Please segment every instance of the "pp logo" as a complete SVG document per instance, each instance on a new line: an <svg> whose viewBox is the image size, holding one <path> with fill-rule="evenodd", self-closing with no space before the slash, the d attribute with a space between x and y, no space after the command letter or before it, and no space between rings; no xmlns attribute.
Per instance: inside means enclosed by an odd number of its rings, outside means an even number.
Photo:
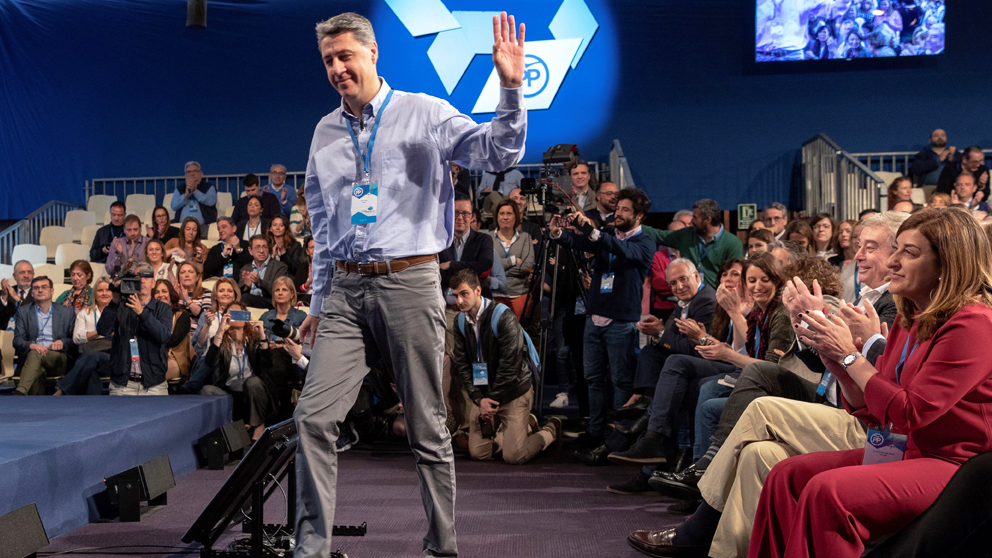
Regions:
<svg viewBox="0 0 992 558"><path fill-rule="evenodd" d="M885 437L880 433L876 432L870 436L869 441L873 447L881 447L885 441Z"/></svg>
<svg viewBox="0 0 992 558"><path fill-rule="evenodd" d="M524 94L525 98L530 98L535 97L543 92L548 85L549 77L548 65L540 58L529 53L525 58L524 87Z"/></svg>
<svg viewBox="0 0 992 558"><path fill-rule="evenodd" d="M362 185L359 185L354 188L353 193L354 197L359 198L359 199L365 196L368 192L366 186Z"/></svg>

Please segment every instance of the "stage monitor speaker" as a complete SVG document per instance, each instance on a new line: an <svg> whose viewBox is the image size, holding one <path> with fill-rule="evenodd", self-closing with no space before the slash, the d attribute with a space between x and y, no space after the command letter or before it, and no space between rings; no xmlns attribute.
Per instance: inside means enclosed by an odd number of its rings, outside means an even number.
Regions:
<svg viewBox="0 0 992 558"><path fill-rule="evenodd" d="M197 444L207 464L207 468L213 470L224 469L224 454L233 454L251 446L252 442L242 420L236 420L221 427L209 433L199 440Z"/></svg>
<svg viewBox="0 0 992 558"><path fill-rule="evenodd" d="M174 474L168 456L160 456L141 465L124 471L104 480L112 503L118 506L121 522L133 522L140 521L140 501L148 501L149 505L167 505L167 491L175 486Z"/></svg>
<svg viewBox="0 0 992 558"><path fill-rule="evenodd" d="M49 540L35 503L28 505L10 512L0 517L0 532L4 543L0 545L0 558L18 558L35 557L37 551L49 545Z"/></svg>
<svg viewBox="0 0 992 558"><path fill-rule="evenodd" d="M187 0L187 19L186 26L191 28L204 29L207 25L206 16L207 18L207 0Z"/></svg>

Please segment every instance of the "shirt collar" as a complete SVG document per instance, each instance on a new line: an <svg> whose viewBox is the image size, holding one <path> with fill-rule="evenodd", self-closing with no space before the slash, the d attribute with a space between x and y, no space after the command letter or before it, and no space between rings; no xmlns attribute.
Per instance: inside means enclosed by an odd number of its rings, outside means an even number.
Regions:
<svg viewBox="0 0 992 558"><path fill-rule="evenodd" d="M467 315L468 320L472 325L476 325L480 320L482 315L486 309L488 305L488 300L483 297L478 311L475 316Z"/></svg>
<svg viewBox="0 0 992 558"><path fill-rule="evenodd" d="M271 254L263 263L260 267L254 259L252 262L253 266L257 269L265 269L271 259Z"/></svg>
<svg viewBox="0 0 992 558"><path fill-rule="evenodd" d="M380 109L387 95L391 89L383 78L379 77L379 81L381 85L379 91L367 105L363 109L363 116L369 116L373 118L378 117ZM357 118L348 111L343 98L341 103L342 113L347 118L351 120L357 120Z"/></svg>
<svg viewBox="0 0 992 558"><path fill-rule="evenodd" d="M863 299L867 299L874 305L884 294L891 283L886 283L875 289L872 289L866 285L863 285L860 294Z"/></svg>
<svg viewBox="0 0 992 558"><path fill-rule="evenodd" d="M616 231L616 235L617 239L622 241L626 240L635 236L641 232L641 226L638 226L625 233L618 230Z"/></svg>
<svg viewBox="0 0 992 558"><path fill-rule="evenodd" d="M697 237L699 237L700 241L705 244L709 244L717 241L724 232L724 228L722 223L718 231L714 236L713 239L708 242L697 232Z"/></svg>

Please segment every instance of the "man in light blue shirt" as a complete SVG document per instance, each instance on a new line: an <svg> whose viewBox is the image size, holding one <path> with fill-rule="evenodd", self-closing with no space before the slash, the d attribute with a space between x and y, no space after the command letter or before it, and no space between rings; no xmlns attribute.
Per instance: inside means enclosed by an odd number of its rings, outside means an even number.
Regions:
<svg viewBox="0 0 992 558"><path fill-rule="evenodd" d="M317 24L318 43L329 81L342 98L341 107L323 118L314 130L304 189L315 241L311 314L301 325L301 335L313 344L310 372L295 413L299 433L296 558L324 557L330 553L336 495L336 443L339 427L356 398L370 364L381 358L394 374L397 393L405 406L409 442L415 454L424 507L430 524L423 540L423 556L457 556L454 522L455 476L441 383L444 348L445 311L436 256L452 242L454 215L453 190L448 162L482 170L501 171L516 164L523 155L527 113L523 105L524 28L521 24L518 41L513 16L494 17L493 61L501 83L501 98L492 123L477 124L441 99L393 90L377 74L378 49L370 22L358 14L346 13Z"/></svg>
<svg viewBox="0 0 992 558"><path fill-rule="evenodd" d="M483 197L490 192L497 191L505 198L509 197L511 191L520 187L520 182L524 177L522 173L516 169L512 169L500 173L484 172L478 188L478 197ZM499 182L498 186L495 182Z"/></svg>
<svg viewBox="0 0 992 558"><path fill-rule="evenodd" d="M175 213L173 222L180 223L188 217L194 217L202 226L215 222L217 218L217 195L215 187L204 178L200 164L194 160L185 164L185 183L181 185L178 183L171 202L171 207ZM201 227L205 236L208 227Z"/></svg>
<svg viewBox="0 0 992 558"><path fill-rule="evenodd" d="M278 164L270 166L270 183L263 187L261 191L273 194L279 202L281 211L286 217L289 217L297 199L297 193L294 188L285 184L287 174L287 170L285 166Z"/></svg>

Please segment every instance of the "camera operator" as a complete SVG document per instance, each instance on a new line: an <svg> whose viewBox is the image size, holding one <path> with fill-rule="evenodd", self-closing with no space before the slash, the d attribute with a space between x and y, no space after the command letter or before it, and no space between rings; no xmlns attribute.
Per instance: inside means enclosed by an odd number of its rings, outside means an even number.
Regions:
<svg viewBox="0 0 992 558"><path fill-rule="evenodd" d="M277 319L299 329L306 317L306 313L296 308L297 296L293 280L288 277L277 277L273 283L272 292L272 297L274 308L263 313L260 317L267 339L273 340L277 337L283 337L273 332L273 325Z"/></svg>
<svg viewBox="0 0 992 558"><path fill-rule="evenodd" d="M173 312L169 305L153 298L152 294L156 283L153 270L149 264L143 262L133 265L132 274L125 275L120 281L121 303L116 306L116 323L111 350L110 367L110 395L168 395L166 376L168 368L167 343L171 337ZM134 293L131 289L140 281L140 290ZM104 312L111 311L112 304Z"/></svg>
<svg viewBox="0 0 992 558"><path fill-rule="evenodd" d="M523 329L513 315L506 307L499 317L495 336L492 327L493 314L498 304L483 297L478 277L473 271L466 269L455 274L448 283L457 299L462 316L454 330L453 368L469 392L473 405L470 411L469 440L469 452L473 459L486 460L501 450L505 462L522 465L561 438L561 420L553 417L537 432L530 432L530 411L533 404L534 390Z"/></svg>
<svg viewBox="0 0 992 558"><path fill-rule="evenodd" d="M564 247L578 249L594 254L594 271L589 292L588 313L584 335L584 375L589 387L590 409L589 428L580 442L589 448L599 446L603 441L607 413L609 409L607 368L614 383L613 408L621 407L632 395L634 368L634 351L637 340L636 324L639 319L644 284L655 248L654 240L641 233L641 221L651 205L645 193L635 189L625 189L619 194L614 225L599 231L591 219L580 213L573 213L567 217L555 216L550 225L550 236ZM575 234L562 230L566 223L576 223L582 234Z"/></svg>

